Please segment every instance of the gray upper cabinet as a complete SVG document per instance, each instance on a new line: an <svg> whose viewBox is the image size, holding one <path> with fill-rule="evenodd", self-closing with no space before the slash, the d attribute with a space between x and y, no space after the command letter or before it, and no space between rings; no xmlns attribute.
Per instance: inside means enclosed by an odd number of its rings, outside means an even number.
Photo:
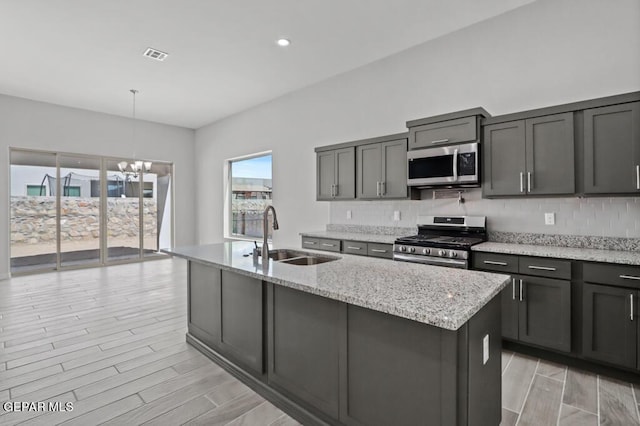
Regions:
<svg viewBox="0 0 640 426"><path fill-rule="evenodd" d="M407 198L406 170L407 158L407 139L399 139L385 142L356 146L357 162L356 166L357 174L357 186L356 196L360 199L403 198Z"/></svg>
<svg viewBox="0 0 640 426"><path fill-rule="evenodd" d="M484 175L483 192L485 196L519 195L523 193L523 174L526 166L525 149L525 130L524 121L516 121L485 126L484 131L484 149L483 153L484 163Z"/></svg>
<svg viewBox="0 0 640 426"><path fill-rule="evenodd" d="M477 130L478 126L477 121L477 116L473 116L416 126L410 128L409 143L409 149L425 148L442 145L473 141L478 140L478 135Z"/></svg>
<svg viewBox="0 0 640 426"><path fill-rule="evenodd" d="M640 193L640 102L629 103L585 110L584 115L584 193L591 194Z"/></svg>
<svg viewBox="0 0 640 426"><path fill-rule="evenodd" d="M354 147L348 147L339 149L317 152L317 200L326 200L349 199L355 198L355 168Z"/></svg>
<svg viewBox="0 0 640 426"><path fill-rule="evenodd" d="M484 196L541 195L570 194L575 193L574 146L573 113L564 113L485 126L485 140L484 159L485 171Z"/></svg>

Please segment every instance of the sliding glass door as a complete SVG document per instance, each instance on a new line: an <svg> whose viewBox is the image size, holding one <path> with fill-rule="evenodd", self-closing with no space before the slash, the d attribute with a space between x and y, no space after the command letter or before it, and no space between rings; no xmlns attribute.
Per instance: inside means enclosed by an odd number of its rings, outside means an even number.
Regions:
<svg viewBox="0 0 640 426"><path fill-rule="evenodd" d="M100 189L101 181L100 177L101 163L100 158L66 155L59 155L58 159L60 174L58 185L60 204L60 258L61 266L84 265L99 264L101 260L100 251L101 206Z"/></svg>
<svg viewBox="0 0 640 426"><path fill-rule="evenodd" d="M57 256L57 239L58 241L56 206L56 187L55 183L57 174L55 154L18 151L11 151L10 158L11 189L9 202L10 206L10 264L12 273L52 270L56 269L58 261Z"/></svg>
<svg viewBox="0 0 640 426"><path fill-rule="evenodd" d="M141 168L131 169L132 160L107 158L74 154L61 154L11 149L11 274L135 261L163 255L158 249L172 246L172 163L148 162Z"/></svg>

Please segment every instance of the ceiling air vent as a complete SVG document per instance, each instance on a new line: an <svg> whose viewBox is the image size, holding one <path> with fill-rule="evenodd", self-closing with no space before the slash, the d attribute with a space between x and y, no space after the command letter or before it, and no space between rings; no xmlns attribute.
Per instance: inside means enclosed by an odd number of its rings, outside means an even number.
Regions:
<svg viewBox="0 0 640 426"><path fill-rule="evenodd" d="M168 54L164 52L157 50L153 48L147 48L143 55L150 58L160 61L164 61L168 56Z"/></svg>

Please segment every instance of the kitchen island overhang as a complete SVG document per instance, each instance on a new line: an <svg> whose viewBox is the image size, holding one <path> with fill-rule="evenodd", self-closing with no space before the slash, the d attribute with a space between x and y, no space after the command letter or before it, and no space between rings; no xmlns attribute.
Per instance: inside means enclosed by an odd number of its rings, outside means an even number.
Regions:
<svg viewBox="0 0 640 426"><path fill-rule="evenodd" d="M500 302L497 296L509 281L509 276L373 259L341 254L339 260L311 266L290 265L270 260L266 263L249 255L253 246L243 242L179 248L165 252L189 260L189 342L233 373L254 389L306 424L499 424L501 412Z"/></svg>

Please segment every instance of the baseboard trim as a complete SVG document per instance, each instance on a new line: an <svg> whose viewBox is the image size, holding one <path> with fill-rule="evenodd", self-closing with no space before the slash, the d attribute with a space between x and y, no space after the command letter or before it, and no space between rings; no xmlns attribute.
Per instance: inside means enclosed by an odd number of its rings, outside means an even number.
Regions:
<svg viewBox="0 0 640 426"><path fill-rule="evenodd" d="M256 392L292 417L303 425L322 426L328 426L328 423L271 387L266 383L246 372L224 356L213 350L200 340L189 333L186 333L186 341L195 348L239 380Z"/></svg>

